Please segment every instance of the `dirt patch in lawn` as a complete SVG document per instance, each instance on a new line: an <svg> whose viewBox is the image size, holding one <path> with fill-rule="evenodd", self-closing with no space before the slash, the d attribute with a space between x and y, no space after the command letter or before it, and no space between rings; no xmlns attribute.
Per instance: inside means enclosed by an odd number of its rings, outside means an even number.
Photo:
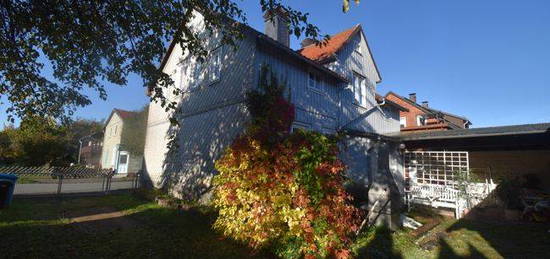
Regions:
<svg viewBox="0 0 550 259"><path fill-rule="evenodd" d="M74 212L69 212L64 215L65 218L69 220L69 224L85 232L110 232L134 228L137 227L140 223L130 217L123 211L110 207L100 207L96 208L91 208Z"/></svg>

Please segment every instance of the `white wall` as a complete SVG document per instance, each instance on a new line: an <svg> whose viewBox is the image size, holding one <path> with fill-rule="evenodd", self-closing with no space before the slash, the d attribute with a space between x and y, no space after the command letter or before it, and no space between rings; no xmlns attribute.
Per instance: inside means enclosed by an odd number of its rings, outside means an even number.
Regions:
<svg viewBox="0 0 550 259"><path fill-rule="evenodd" d="M120 144L123 127L123 121L117 113L113 113L111 118L105 128L103 143L102 152L101 165L103 169L110 168L114 168L114 157L116 152L112 151Z"/></svg>

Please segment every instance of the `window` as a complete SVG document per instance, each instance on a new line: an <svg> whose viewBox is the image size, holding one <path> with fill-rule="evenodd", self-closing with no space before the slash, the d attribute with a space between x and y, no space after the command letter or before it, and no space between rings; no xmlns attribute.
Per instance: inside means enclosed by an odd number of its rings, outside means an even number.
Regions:
<svg viewBox="0 0 550 259"><path fill-rule="evenodd" d="M188 76L191 76L190 56L189 54L186 58L181 60L179 64L180 67L178 68L180 69L179 74L179 89L186 91L185 87L189 87L193 86L191 84L187 86L185 84L188 79L187 75Z"/></svg>
<svg viewBox="0 0 550 259"><path fill-rule="evenodd" d="M212 51L210 56L208 76L209 80L207 84L211 84L217 82L220 78L222 63L222 47L218 47Z"/></svg>
<svg viewBox="0 0 550 259"><path fill-rule="evenodd" d="M401 128L405 128L406 126L406 117L400 117L400 126Z"/></svg>
<svg viewBox="0 0 550 259"><path fill-rule="evenodd" d="M416 120L417 118L417 125L420 126L426 125L426 121L424 116L420 115L417 115Z"/></svg>
<svg viewBox="0 0 550 259"><path fill-rule="evenodd" d="M320 78L313 73L311 72L309 72L308 81L308 87L311 89L318 91L322 91L322 87Z"/></svg>
<svg viewBox="0 0 550 259"><path fill-rule="evenodd" d="M361 49L361 42L362 41L358 40L357 39L354 51L354 53L360 56L362 56Z"/></svg>
<svg viewBox="0 0 550 259"><path fill-rule="evenodd" d="M352 84L353 82L353 90L356 104L363 106L367 105L366 104L366 93L367 91L365 83L365 78L362 76L354 72Z"/></svg>
<svg viewBox="0 0 550 259"><path fill-rule="evenodd" d="M190 76L189 81L190 79L189 86L189 90L193 90L199 87L202 82L204 78L204 66L205 68L204 62L199 61L201 60L197 60L194 62L194 66L191 67Z"/></svg>
<svg viewBox="0 0 550 259"><path fill-rule="evenodd" d="M118 126L119 125L115 125L114 132L114 134L117 134Z"/></svg>

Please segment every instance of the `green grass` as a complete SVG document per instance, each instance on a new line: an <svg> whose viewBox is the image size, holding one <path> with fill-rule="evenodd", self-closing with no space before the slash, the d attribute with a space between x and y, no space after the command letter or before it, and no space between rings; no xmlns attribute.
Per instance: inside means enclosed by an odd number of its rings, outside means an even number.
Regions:
<svg viewBox="0 0 550 259"><path fill-rule="evenodd" d="M54 182L54 181L51 176L41 175L22 175L21 177L20 175L17 181L18 184L28 184L33 183L50 182Z"/></svg>
<svg viewBox="0 0 550 259"><path fill-rule="evenodd" d="M433 232L443 231L449 235L441 239L435 253L440 258L545 258L550 258L550 224L530 223L492 222L483 222L463 219L458 221L454 220L450 220L445 222L436 228Z"/></svg>
<svg viewBox="0 0 550 259"><path fill-rule="evenodd" d="M273 256L266 252L253 252L244 245L222 236L211 229L216 214L206 207L196 207L188 211L179 211L175 209L161 207L153 203L128 194L97 197L67 198L60 200L54 198L28 199L15 199L9 209L0 210L0 257L5 258L269 258ZM462 220L444 219L443 223L432 230L418 243L407 230L392 232L383 228L373 228L360 235L351 247L354 254L359 258L525 258L550 258L550 225L521 223L481 222ZM123 216L118 218L72 223L70 218L108 212L122 210ZM428 241L434 244L432 249L426 250L419 245Z"/></svg>
<svg viewBox="0 0 550 259"><path fill-rule="evenodd" d="M392 232L384 228L374 228L361 235L352 246L352 250L358 258L434 258L440 259L458 258L550 258L550 224L524 223L498 222L483 222L468 220L445 219L442 223L430 231L421 240L414 240L407 230ZM421 245L431 241L433 248L428 250L423 249Z"/></svg>
<svg viewBox="0 0 550 259"><path fill-rule="evenodd" d="M245 246L225 238L210 229L215 215L204 208L183 211L160 207L153 203L136 198L130 195L112 195L102 197L68 198L60 201L53 199L15 199L8 210L0 210L0 253L3 258L151 258L264 258L269 256L261 253L254 253ZM105 219L86 222L70 223L69 215L84 216L97 213L98 208L107 208L124 211L123 218Z"/></svg>

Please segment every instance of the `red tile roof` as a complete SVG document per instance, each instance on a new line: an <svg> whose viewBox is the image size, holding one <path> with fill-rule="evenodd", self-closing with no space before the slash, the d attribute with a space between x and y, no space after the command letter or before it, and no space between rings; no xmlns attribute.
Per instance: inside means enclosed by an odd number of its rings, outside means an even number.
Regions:
<svg viewBox="0 0 550 259"><path fill-rule="evenodd" d="M114 110L122 119L126 119L134 116L138 113L135 112L127 111L119 109L114 109Z"/></svg>
<svg viewBox="0 0 550 259"><path fill-rule="evenodd" d="M320 62L332 56L345 45L348 41L360 27L360 25L355 25L355 26L332 36L330 38L325 44L318 45L314 44L307 46L299 51L300 54L312 60Z"/></svg>

